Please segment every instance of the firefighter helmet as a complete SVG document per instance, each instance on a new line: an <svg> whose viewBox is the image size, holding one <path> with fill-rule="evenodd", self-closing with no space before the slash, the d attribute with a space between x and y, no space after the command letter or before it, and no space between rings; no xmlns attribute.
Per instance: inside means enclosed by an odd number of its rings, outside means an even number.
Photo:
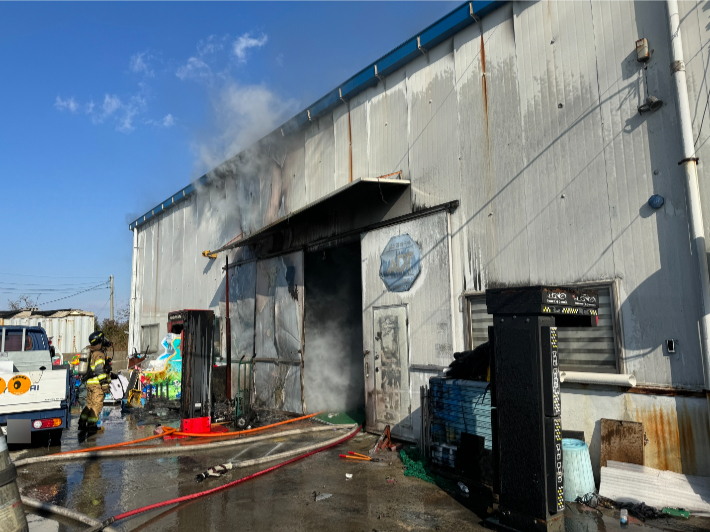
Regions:
<svg viewBox="0 0 710 532"><path fill-rule="evenodd" d="M104 333L101 331L97 331L92 333L89 337L89 342L91 346L93 346L102 345L104 341Z"/></svg>

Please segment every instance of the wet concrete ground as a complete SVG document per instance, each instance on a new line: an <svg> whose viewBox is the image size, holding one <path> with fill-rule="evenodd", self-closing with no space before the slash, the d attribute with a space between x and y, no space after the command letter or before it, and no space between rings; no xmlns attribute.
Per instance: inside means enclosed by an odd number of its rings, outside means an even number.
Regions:
<svg viewBox="0 0 710 532"><path fill-rule="evenodd" d="M452 531L483 530L481 521L488 503L482 495L450 493L419 479L404 476L400 459L395 453L384 453L382 463L344 461L337 456L350 450L364 453L375 444L376 436L361 433L348 442L227 490L190 502L149 512L113 525L116 529L140 531L247 530L303 531L324 530L353 531L426 530ZM19 485L23 495L75 510L100 519L142 506L216 487L274 465L278 462L234 470L219 478L196 483L195 476L212 466L232 460L243 460L281 452L332 438L339 433L328 431L274 439L217 450L191 451L184 455L134 457L29 465L19 468ZM121 413L119 407L113 407L104 421L104 431L84 442L79 442L75 425L63 435L61 446L12 451L13 460L87 447L103 445L149 436L158 423L176 425L176 419L165 409L138 417ZM585 510L575 503L566 509L568 532L622 529L612 511ZM50 531L86 530L85 526L66 520L46 521L34 516L31 530ZM672 523L666 529L690 532L698 528L698 523ZM284 426L283 430L317 424L309 421ZM314 501L314 493L332 495L324 500ZM642 524L631 523L627 528L641 532ZM352 474L352 480L346 480L346 473Z"/></svg>

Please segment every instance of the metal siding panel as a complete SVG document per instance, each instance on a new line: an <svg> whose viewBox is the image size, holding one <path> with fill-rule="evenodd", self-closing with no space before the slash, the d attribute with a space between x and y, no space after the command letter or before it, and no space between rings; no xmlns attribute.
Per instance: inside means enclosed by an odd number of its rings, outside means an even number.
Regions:
<svg viewBox="0 0 710 532"><path fill-rule="evenodd" d="M313 202L336 189L335 173L334 133L333 120L332 114L323 117L315 121L306 132L305 150L305 166L307 203Z"/></svg>
<svg viewBox="0 0 710 532"><path fill-rule="evenodd" d="M592 3L598 71L612 230L612 246L615 262L616 276L621 278L621 305L625 350L625 371L636 375L638 382L670 385L702 386L702 376L699 344L695 321L685 316L699 316L698 285L696 270L689 248L684 186L676 162L680 157L674 105L666 105L651 115L639 115L637 109L647 91L667 102L674 102L666 69L669 62L668 45L657 45L645 71L641 68L625 45L643 36L656 43L668 43L665 4ZM663 345L666 338L675 338L684 349L675 356L663 356ZM660 193L667 201L662 209L654 212L645 204L652 193Z"/></svg>
<svg viewBox="0 0 710 532"><path fill-rule="evenodd" d="M155 276L157 267L159 266L156 262L156 231L158 219L142 226L143 232L145 236L145 260L143 266L143 276L142 315L146 317L146 322L151 323L155 321Z"/></svg>
<svg viewBox="0 0 710 532"><path fill-rule="evenodd" d="M170 267L171 287L170 308L175 310L183 308L183 301L182 294L183 280L182 263L184 255L183 243L184 233L184 204L175 207L170 210L170 215L173 221L173 233L171 238L172 248L172 257Z"/></svg>
<svg viewBox="0 0 710 532"><path fill-rule="evenodd" d="M449 200L460 198L459 181L459 153L457 121L458 114L455 88L455 73L453 47L453 39L448 39L406 66L409 122L409 144L410 178L412 185L412 199L413 209L430 207Z"/></svg>
<svg viewBox="0 0 710 532"><path fill-rule="evenodd" d="M197 238L196 225L196 200L194 196L185 202L184 211L183 252L182 266L183 306L187 308L196 308L195 299L196 284L198 280L197 269L197 260L201 262L207 260L200 256L201 251L197 247L196 236Z"/></svg>
<svg viewBox="0 0 710 532"><path fill-rule="evenodd" d="M290 360L301 360L301 343L303 323L303 267L302 252L295 253L257 262L256 271L256 341L255 350L257 358L282 358Z"/></svg>
<svg viewBox="0 0 710 532"><path fill-rule="evenodd" d="M402 170L402 179L408 179L409 171L408 118L407 83L404 69L400 69L366 91L368 100L367 107L367 123L369 133L367 154L369 162L365 176L370 177L378 177Z"/></svg>
<svg viewBox="0 0 710 532"><path fill-rule="evenodd" d="M303 132L299 132L289 136L289 147L282 170L282 177L286 196L285 209L286 212L293 212L307 205L305 169L305 136Z"/></svg>
<svg viewBox="0 0 710 532"><path fill-rule="evenodd" d="M243 356L248 359L254 356L255 307L256 289L256 262L254 261L231 269L230 286L230 311L232 340L232 360L238 360Z"/></svg>
<svg viewBox="0 0 710 532"><path fill-rule="evenodd" d="M349 109L348 105L342 103L333 110L334 132L334 157L335 173L334 177L337 188L345 185L351 181L350 158L351 148L351 144L350 140L351 136L349 120Z"/></svg>
<svg viewBox="0 0 710 532"><path fill-rule="evenodd" d="M451 306L448 261L448 247L446 213L439 213L430 216L362 234L361 241L363 302L363 348L374 354L373 335L373 308L394 305L407 305L409 328L410 364L447 366L453 359L451 332ZM407 233L419 245L421 252L421 273L409 291L396 293L388 292L379 276L380 256L391 237ZM405 431L403 427L392 428L399 435L408 439L418 438L420 423L419 386L426 384L428 376L424 373L410 371L410 394L412 417L412 429ZM374 371L370 371L366 384L372 391ZM368 413L372 409L368 396ZM368 425L373 421L368 416Z"/></svg>
<svg viewBox="0 0 710 532"><path fill-rule="evenodd" d="M163 331L167 334L167 314L172 310L171 306L172 278L173 225L174 219L172 214L175 210L172 210L159 218L160 229L159 240L159 258L160 270L156 280L157 297L156 302L156 310L158 323L163 324L160 328L162 339Z"/></svg>
<svg viewBox="0 0 710 532"><path fill-rule="evenodd" d="M512 6L506 6L483 20L483 28L478 24L470 26L455 37L455 55L460 137L460 186L464 200L460 209L452 217L453 247L458 256L455 271L462 271L465 284L458 289L483 290L490 283L528 284L529 280L529 266L527 242L527 223L521 149L511 149L522 145L515 51L515 38L512 18Z"/></svg>
<svg viewBox="0 0 710 532"><path fill-rule="evenodd" d="M370 162L369 151L369 120L368 116L369 110L368 98L369 90L359 94L353 99L349 101L350 109L351 121L353 172L353 179L356 179L369 176L369 166Z"/></svg>

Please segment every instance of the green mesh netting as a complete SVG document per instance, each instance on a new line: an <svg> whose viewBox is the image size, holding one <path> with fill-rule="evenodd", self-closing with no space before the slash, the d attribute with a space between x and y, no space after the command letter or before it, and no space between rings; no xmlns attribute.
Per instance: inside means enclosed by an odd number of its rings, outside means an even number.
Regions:
<svg viewBox="0 0 710 532"><path fill-rule="evenodd" d="M428 460L420 454L416 448L400 450L400 457L405 467L404 472L405 476L415 477L430 483L435 484L443 489L453 489L453 483L432 472Z"/></svg>

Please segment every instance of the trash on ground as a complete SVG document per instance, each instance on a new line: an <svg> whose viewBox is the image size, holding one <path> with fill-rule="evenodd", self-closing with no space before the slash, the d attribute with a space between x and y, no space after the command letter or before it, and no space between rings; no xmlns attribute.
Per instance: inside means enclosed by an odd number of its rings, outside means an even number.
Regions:
<svg viewBox="0 0 710 532"><path fill-rule="evenodd" d="M395 444L391 439L391 432L390 427L391 426L387 425L384 430L382 434L373 448L367 454L372 455L382 450L389 450L394 452L398 451L402 449L402 444L400 443Z"/></svg>
<svg viewBox="0 0 710 532"><path fill-rule="evenodd" d="M209 477L219 477L223 475L228 471L229 471L233 468L233 464L230 462L215 466L202 473L198 474L195 479L198 483L204 480Z"/></svg>
<svg viewBox="0 0 710 532"><path fill-rule="evenodd" d="M333 495L329 493L319 493L314 491L313 493L314 501L316 502L324 500L329 498Z"/></svg>
<svg viewBox="0 0 710 532"><path fill-rule="evenodd" d="M620 523L625 526L628 522L628 510L623 508L620 512Z"/></svg>
<svg viewBox="0 0 710 532"><path fill-rule="evenodd" d="M621 507L625 503L639 504L644 503L649 507L657 508L672 507L684 508L692 512L710 512L710 478L686 475L669 471L663 471L645 466L618 462L609 460L606 467L601 467L601 480L599 494L604 497L619 502ZM634 511L630 511L630 515L634 515Z"/></svg>
<svg viewBox="0 0 710 532"><path fill-rule="evenodd" d="M622 510L627 510L629 514L643 522L647 519L656 519L662 516L662 512L653 507L649 506L644 503L637 504L635 503L621 503L618 507Z"/></svg>
<svg viewBox="0 0 710 532"><path fill-rule="evenodd" d="M351 473L347 473L345 474L346 480L348 480L352 479L353 475Z"/></svg>
<svg viewBox="0 0 710 532"><path fill-rule="evenodd" d="M469 494L469 490L467 486L461 482L458 482L458 486L463 493L467 495Z"/></svg>
<svg viewBox="0 0 710 532"><path fill-rule="evenodd" d="M678 508L664 507L662 510L662 514L671 516L676 517L680 517L684 519L689 519L691 513L687 510L682 508Z"/></svg>
<svg viewBox="0 0 710 532"><path fill-rule="evenodd" d="M386 480L387 482L392 484L396 483L396 479L392 477L387 477Z"/></svg>

